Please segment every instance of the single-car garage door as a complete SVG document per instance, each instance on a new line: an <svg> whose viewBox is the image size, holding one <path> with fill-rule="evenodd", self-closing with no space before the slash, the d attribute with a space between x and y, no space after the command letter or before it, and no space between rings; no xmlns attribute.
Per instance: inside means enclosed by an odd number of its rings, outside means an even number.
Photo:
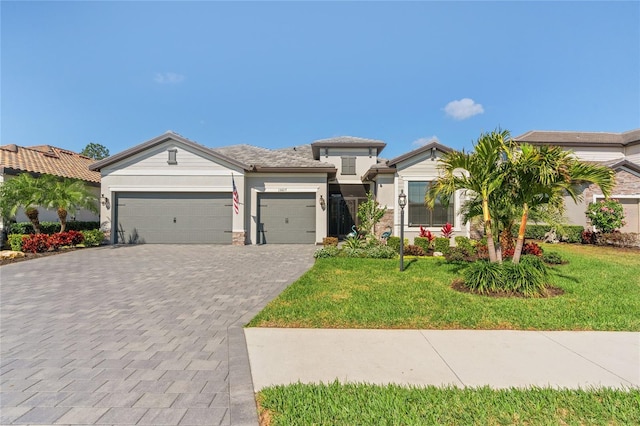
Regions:
<svg viewBox="0 0 640 426"><path fill-rule="evenodd" d="M316 224L315 205L315 193L264 193L259 195L259 216L258 239L259 243L280 244L296 243L305 244L314 244L316 237L315 228Z"/></svg>
<svg viewBox="0 0 640 426"><path fill-rule="evenodd" d="M116 194L117 206L116 214L118 226L116 236L116 243L199 243L204 244L232 242L232 193L185 193L163 192L140 193L136 192L122 192Z"/></svg>

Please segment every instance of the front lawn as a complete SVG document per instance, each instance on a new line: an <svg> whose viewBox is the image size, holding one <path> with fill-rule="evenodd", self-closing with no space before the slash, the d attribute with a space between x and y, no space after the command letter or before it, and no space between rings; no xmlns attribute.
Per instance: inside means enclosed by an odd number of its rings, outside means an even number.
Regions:
<svg viewBox="0 0 640 426"><path fill-rule="evenodd" d="M569 260L569 264L551 268L550 278L551 284L564 290L564 294L556 297L532 299L518 298L495 298L458 292L451 288L452 281L461 276L461 265L449 264L441 258L423 258L405 259L406 269L402 273L398 271L398 260L336 258L318 259L313 267L272 302L250 322L248 326L278 327L448 329L585 330L640 331L640 255L640 251L581 245L545 245L544 250L557 252Z"/></svg>
<svg viewBox="0 0 640 426"><path fill-rule="evenodd" d="M381 386L358 384L342 385L335 382L327 385L312 385L300 384L267 388L259 393L258 400L261 411L261 425L266 426L301 424L310 425L354 425L359 424L382 425L554 425L569 424L583 425L587 424L622 425L636 424L640 418L640 391L603 389L590 390L558 390L534 388L528 389L491 390L487 387L471 389L429 387L425 388L407 388L395 385Z"/></svg>

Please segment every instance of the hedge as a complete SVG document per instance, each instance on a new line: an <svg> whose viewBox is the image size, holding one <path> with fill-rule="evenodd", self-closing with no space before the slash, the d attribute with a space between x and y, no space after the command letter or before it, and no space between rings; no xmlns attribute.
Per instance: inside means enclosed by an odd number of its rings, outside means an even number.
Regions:
<svg viewBox="0 0 640 426"><path fill-rule="evenodd" d="M66 231L74 230L75 231L82 231L98 229L100 228L100 222L96 221L68 221L66 224ZM8 226L8 234L35 234L31 222L20 222L18 223L14 223ZM60 222L40 222L41 232L45 234L52 234L60 232Z"/></svg>
<svg viewBox="0 0 640 426"><path fill-rule="evenodd" d="M558 233L558 237L563 241L571 243L582 243L581 235L584 230L583 226L566 225L562 227L562 233ZM525 238L529 239L542 240L544 239L546 233L551 229L551 225L526 225ZM512 232L514 238L517 237L518 231L518 225L514 225Z"/></svg>

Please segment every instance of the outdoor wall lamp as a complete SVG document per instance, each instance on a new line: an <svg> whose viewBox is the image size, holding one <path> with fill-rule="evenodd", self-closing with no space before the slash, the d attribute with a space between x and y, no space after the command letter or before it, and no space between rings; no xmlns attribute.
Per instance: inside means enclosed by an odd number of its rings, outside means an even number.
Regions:
<svg viewBox="0 0 640 426"><path fill-rule="evenodd" d="M398 197L398 204L401 210L400 238L400 271L402 272L404 269L403 255L404 253L404 209L407 203L407 199L406 195L402 189Z"/></svg>
<svg viewBox="0 0 640 426"><path fill-rule="evenodd" d="M109 201L108 197L107 197L103 194L101 194L100 201L102 206L104 206L108 209L110 204Z"/></svg>
<svg viewBox="0 0 640 426"><path fill-rule="evenodd" d="M322 195L320 195L319 202L320 206L323 211L326 209L326 202Z"/></svg>

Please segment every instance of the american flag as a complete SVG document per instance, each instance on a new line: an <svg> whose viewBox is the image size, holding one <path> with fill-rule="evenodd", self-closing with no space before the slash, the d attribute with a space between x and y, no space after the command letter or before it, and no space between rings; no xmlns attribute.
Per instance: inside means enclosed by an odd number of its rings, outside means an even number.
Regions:
<svg viewBox="0 0 640 426"><path fill-rule="evenodd" d="M233 196L233 207L235 214L239 214L239 195L236 187L235 182L233 175L232 176Z"/></svg>

